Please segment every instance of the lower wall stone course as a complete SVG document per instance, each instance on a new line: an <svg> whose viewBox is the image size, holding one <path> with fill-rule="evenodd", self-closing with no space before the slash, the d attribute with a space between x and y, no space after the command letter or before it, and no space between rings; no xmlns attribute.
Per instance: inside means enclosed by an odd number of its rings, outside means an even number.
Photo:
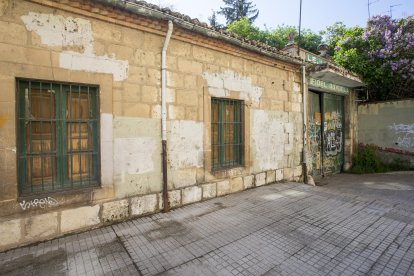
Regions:
<svg viewBox="0 0 414 276"><path fill-rule="evenodd" d="M203 196L201 197L204 199L208 199L213 198L217 196L217 185L216 183L212 183L210 184L206 184L202 185Z"/></svg>
<svg viewBox="0 0 414 276"><path fill-rule="evenodd" d="M25 231L24 238L27 240L37 240L43 237L46 237L57 234L58 230L58 215L57 211L52 213L48 213L39 215L31 216L25 219Z"/></svg>
<svg viewBox="0 0 414 276"><path fill-rule="evenodd" d="M195 202L201 201L202 195L202 188L200 187L195 186L193 187L189 187L182 190L182 201L183 205Z"/></svg>
<svg viewBox="0 0 414 276"><path fill-rule="evenodd" d="M106 222L110 222L117 221L125 219L129 217L129 205L128 200L118 200L120 201L116 201L105 203L103 204L102 215L102 221L106 223Z"/></svg>
<svg viewBox="0 0 414 276"><path fill-rule="evenodd" d="M173 208L181 205L181 190L173 190L168 192L168 196L170 207ZM161 195L161 199L162 201L162 197Z"/></svg>
<svg viewBox="0 0 414 276"><path fill-rule="evenodd" d="M243 177L243 181L244 189L248 189L254 187L254 175L251 175Z"/></svg>
<svg viewBox="0 0 414 276"><path fill-rule="evenodd" d="M237 177L230 180L230 192L232 193L242 191L244 189L243 182L243 178L241 177Z"/></svg>
<svg viewBox="0 0 414 276"><path fill-rule="evenodd" d="M146 214L154 212L157 210L158 204L157 195L155 194L149 194L151 195L140 196L132 198L131 199L130 203L131 213L133 216Z"/></svg>
<svg viewBox="0 0 414 276"><path fill-rule="evenodd" d="M297 166L296 168L295 166L294 175L295 177L299 177L302 176L302 170L303 172L302 166Z"/></svg>
<svg viewBox="0 0 414 276"><path fill-rule="evenodd" d="M230 184L229 180L225 180L223 181L217 182L217 196L222 196L230 193Z"/></svg>
<svg viewBox="0 0 414 276"><path fill-rule="evenodd" d="M272 171L267 171L266 174L266 184L274 183L276 180L276 174L274 170L270 170Z"/></svg>
<svg viewBox="0 0 414 276"><path fill-rule="evenodd" d="M96 225L100 223L99 215L100 205L90 206L85 207L75 208L76 209L65 210L61 212L61 231L62 233L80 229L90 226Z"/></svg>
<svg viewBox="0 0 414 276"><path fill-rule="evenodd" d="M280 169L276 170L276 181L282 181L284 176L283 169Z"/></svg>
<svg viewBox="0 0 414 276"><path fill-rule="evenodd" d="M21 221L20 219L16 219L14 220L6 221L0 223L0 247L11 245L16 243L20 241L21 235Z"/></svg>
<svg viewBox="0 0 414 276"><path fill-rule="evenodd" d="M289 181L293 179L293 170L290 168L284 168L283 173L283 177L284 179Z"/></svg>
<svg viewBox="0 0 414 276"><path fill-rule="evenodd" d="M255 185L257 186L261 186L266 184L266 173L264 172L262 173L256 174L255 177Z"/></svg>

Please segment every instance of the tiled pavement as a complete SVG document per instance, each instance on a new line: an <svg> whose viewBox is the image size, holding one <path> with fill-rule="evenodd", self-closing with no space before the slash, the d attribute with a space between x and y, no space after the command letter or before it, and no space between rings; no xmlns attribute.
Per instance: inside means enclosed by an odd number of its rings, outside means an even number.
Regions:
<svg viewBox="0 0 414 276"><path fill-rule="evenodd" d="M410 184L414 174L410 174L402 183L382 183L380 194L365 189L368 184L346 183L358 180L353 176L339 176L331 180L329 185L317 187L294 183L275 184L180 208L165 214L158 214L83 233L0 253L0 275L152 275L156 274L181 275L414 275L414 183ZM400 201L396 192L401 192L405 199ZM371 180L369 189L376 189ZM387 189L393 196L387 198Z"/></svg>

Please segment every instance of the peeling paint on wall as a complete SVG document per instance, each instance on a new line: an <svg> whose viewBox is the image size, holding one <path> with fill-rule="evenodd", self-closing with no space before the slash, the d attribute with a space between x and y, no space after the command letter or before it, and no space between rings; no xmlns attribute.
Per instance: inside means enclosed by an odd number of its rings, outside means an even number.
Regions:
<svg viewBox="0 0 414 276"><path fill-rule="evenodd" d="M254 163L258 168L259 171L263 171L273 169L277 169L278 162L283 159L284 153L284 128L283 121L279 120L277 116L273 116L275 112L269 112L262 110L252 110L252 115L251 144L254 151L252 155L255 157Z"/></svg>
<svg viewBox="0 0 414 276"><path fill-rule="evenodd" d="M137 174L142 174L154 171L154 166L153 155L156 149L156 140L151 137L142 137L138 138L119 138L115 139L114 148L114 171L116 175L120 175L124 178L126 174L132 175Z"/></svg>
<svg viewBox="0 0 414 276"><path fill-rule="evenodd" d="M203 167L203 134L204 124L192 121L186 121L183 120L179 121L171 121L171 132L169 142L169 152L170 164L172 168Z"/></svg>
<svg viewBox="0 0 414 276"><path fill-rule="evenodd" d="M46 14L31 12L29 14L21 17L22 20L25 24L27 30L32 31L39 35L43 44L51 46L77 46L83 49L83 52L87 52L89 53L93 52L93 39L90 21L79 18L65 17L60 15Z"/></svg>
<svg viewBox="0 0 414 276"><path fill-rule="evenodd" d="M46 14L31 12L29 14L21 17L28 31L33 31L39 35L43 44L50 46L54 46L71 47L74 51L64 51L60 53L59 64L61 68L73 70L78 70L90 72L106 73L113 74L115 81L121 81L126 79L128 75L128 60L118 60L113 56L97 56L94 54L93 41L93 34L90 21L80 18L64 17L60 15Z"/></svg>
<svg viewBox="0 0 414 276"><path fill-rule="evenodd" d="M128 67L128 61L117 60L113 57L103 56L95 56L94 54L80 53L68 51L69 52L62 52L60 55L60 67L65 69L76 70L81 70L85 71L92 72L106 73L113 74L115 81L121 81L127 79Z"/></svg>
<svg viewBox="0 0 414 276"><path fill-rule="evenodd" d="M100 120L100 125L101 153L101 181L102 186L112 186L113 182L113 122L113 118L112 114L102 113Z"/></svg>
<svg viewBox="0 0 414 276"><path fill-rule="evenodd" d="M261 87L254 86L250 77L243 76L235 72L231 71L226 71L223 73L213 73L203 72L203 78L207 81L210 95L214 97L222 97L229 96L231 91L235 91L240 93L240 98L246 100L250 100L255 103L259 103L263 90Z"/></svg>

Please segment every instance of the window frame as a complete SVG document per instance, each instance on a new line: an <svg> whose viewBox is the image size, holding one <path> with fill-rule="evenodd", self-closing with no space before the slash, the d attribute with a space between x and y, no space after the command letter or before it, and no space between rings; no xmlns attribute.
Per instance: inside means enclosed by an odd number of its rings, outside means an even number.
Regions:
<svg viewBox="0 0 414 276"><path fill-rule="evenodd" d="M96 85L21 78L16 78L16 115L17 167L18 190L20 195L28 195L42 193L51 193L82 188L100 187L100 154L100 107L99 86ZM50 110L54 110L54 114L50 114L50 118L33 117L31 111L27 117L27 110L32 107L33 99L30 95L35 89L39 90L40 100L40 114L42 109L42 95L46 89L54 96L50 103ZM77 108L81 109L81 99L86 92L87 97L88 111L87 118L73 118L67 104L73 101L75 93L79 95ZM87 148L85 149L78 145L78 149L74 150L73 146L68 147L69 131L73 142L72 129L77 123L79 131L77 138L78 143L82 143L82 139L81 125L86 126ZM28 138L26 124L31 126L34 122L40 122L40 153L33 153L32 127ZM39 156L41 160L41 185L33 184L33 156ZM43 166L47 163L46 158L51 158L51 184L43 174ZM74 181L73 168L73 160L77 156L79 161L80 179ZM43 151L43 141L41 136L51 134L50 142L52 146L49 151ZM88 161L87 175L82 180L82 160L85 156ZM43 129L43 125L50 123L51 127L51 133L46 133ZM72 171L72 175L68 175L69 167ZM28 171L27 162L30 162L30 170ZM54 122L54 130L52 124Z"/></svg>
<svg viewBox="0 0 414 276"><path fill-rule="evenodd" d="M245 112L244 108L245 104L243 100L211 97L211 168L212 172L215 172L244 166L245 160L245 144L244 140L245 126ZM233 108L233 121L229 122L225 121L224 115L225 105L231 105ZM226 131L232 133L231 138L234 144L226 142L225 133L225 124L231 123L233 127L231 130ZM233 158L226 160L225 156L226 154L226 146L233 146L232 152ZM218 143L215 143L214 132L215 124L217 124L217 129ZM218 106L217 122L215 122L214 107L216 103ZM218 147L217 151L218 153L218 162L215 162L215 147ZM237 123L240 127L234 127Z"/></svg>

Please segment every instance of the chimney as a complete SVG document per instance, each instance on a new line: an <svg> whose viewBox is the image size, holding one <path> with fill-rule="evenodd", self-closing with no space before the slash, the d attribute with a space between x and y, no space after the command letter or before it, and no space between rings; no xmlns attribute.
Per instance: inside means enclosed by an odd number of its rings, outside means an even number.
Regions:
<svg viewBox="0 0 414 276"><path fill-rule="evenodd" d="M320 57L327 58L328 58L328 53L327 53L329 49L329 46L326 44L320 44L317 49L318 51L319 53L320 51Z"/></svg>

